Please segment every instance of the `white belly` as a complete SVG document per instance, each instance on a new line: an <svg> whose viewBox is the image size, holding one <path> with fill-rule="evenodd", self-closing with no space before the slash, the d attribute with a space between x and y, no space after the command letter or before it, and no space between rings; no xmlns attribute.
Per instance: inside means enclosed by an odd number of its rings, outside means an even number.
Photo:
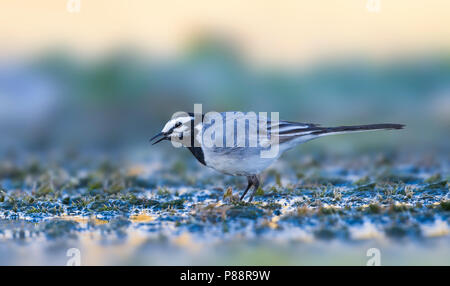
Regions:
<svg viewBox="0 0 450 286"><path fill-rule="evenodd" d="M212 168L220 172L231 175L238 176L247 176L260 174L264 170L269 167L272 163L278 159L278 156L274 158L261 158L259 151L253 150L255 152L242 151L244 150L218 152L210 149L203 149L205 161L207 166Z"/></svg>

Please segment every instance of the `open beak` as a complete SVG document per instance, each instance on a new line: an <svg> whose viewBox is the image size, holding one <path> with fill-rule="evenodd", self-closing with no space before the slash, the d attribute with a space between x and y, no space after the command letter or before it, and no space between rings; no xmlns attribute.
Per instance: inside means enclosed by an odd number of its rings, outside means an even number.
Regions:
<svg viewBox="0 0 450 286"><path fill-rule="evenodd" d="M164 140L168 140L170 138L168 137L167 137L165 133L161 132L157 134L149 140L151 142L156 139L159 139L151 144L154 145Z"/></svg>

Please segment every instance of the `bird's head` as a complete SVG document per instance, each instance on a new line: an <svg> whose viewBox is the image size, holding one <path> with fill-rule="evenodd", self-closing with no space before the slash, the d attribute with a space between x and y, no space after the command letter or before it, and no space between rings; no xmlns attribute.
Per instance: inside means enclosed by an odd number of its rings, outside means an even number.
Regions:
<svg viewBox="0 0 450 286"><path fill-rule="evenodd" d="M191 142L190 138L191 138L192 127L194 123L195 116L192 114L188 114L184 113L183 115L175 116L167 122L163 128L160 133L156 134L155 136L150 139L150 142L154 141L152 145L156 144L164 140L171 140L180 143L186 147Z"/></svg>

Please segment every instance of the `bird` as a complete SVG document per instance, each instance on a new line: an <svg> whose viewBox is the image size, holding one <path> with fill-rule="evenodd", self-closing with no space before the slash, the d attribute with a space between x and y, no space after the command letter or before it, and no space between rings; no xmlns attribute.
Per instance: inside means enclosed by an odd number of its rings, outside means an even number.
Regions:
<svg viewBox="0 0 450 286"><path fill-rule="evenodd" d="M161 131L150 139L153 145L165 140L170 140L176 147L181 146L187 148L200 163L221 173L234 176L246 176L248 184L240 197L241 202L244 198L253 186L248 202L252 202L254 196L260 185L260 174L279 158L283 153L305 142L328 135L379 130L403 129L405 125L388 123L329 127L323 127L319 124L294 122L292 121L274 120L263 113L230 111L226 112L211 112L206 114L192 113L183 113L172 117L164 126ZM271 156L262 156L263 151L269 152L272 147L276 152Z"/></svg>

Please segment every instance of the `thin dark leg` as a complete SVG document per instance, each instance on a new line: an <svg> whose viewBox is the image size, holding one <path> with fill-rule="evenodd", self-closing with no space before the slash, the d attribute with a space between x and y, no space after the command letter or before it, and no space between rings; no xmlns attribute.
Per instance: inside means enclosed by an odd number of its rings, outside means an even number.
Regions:
<svg viewBox="0 0 450 286"><path fill-rule="evenodd" d="M250 197L248 202L251 202L260 185L260 183L258 178L255 174L253 177L252 175L253 186L254 184L254 189Z"/></svg>
<svg viewBox="0 0 450 286"><path fill-rule="evenodd" d="M242 201L245 196L246 195L248 191L251 187L253 185L253 181L252 181L251 177L247 177L248 181L248 185L246 189L240 198L240 201Z"/></svg>

